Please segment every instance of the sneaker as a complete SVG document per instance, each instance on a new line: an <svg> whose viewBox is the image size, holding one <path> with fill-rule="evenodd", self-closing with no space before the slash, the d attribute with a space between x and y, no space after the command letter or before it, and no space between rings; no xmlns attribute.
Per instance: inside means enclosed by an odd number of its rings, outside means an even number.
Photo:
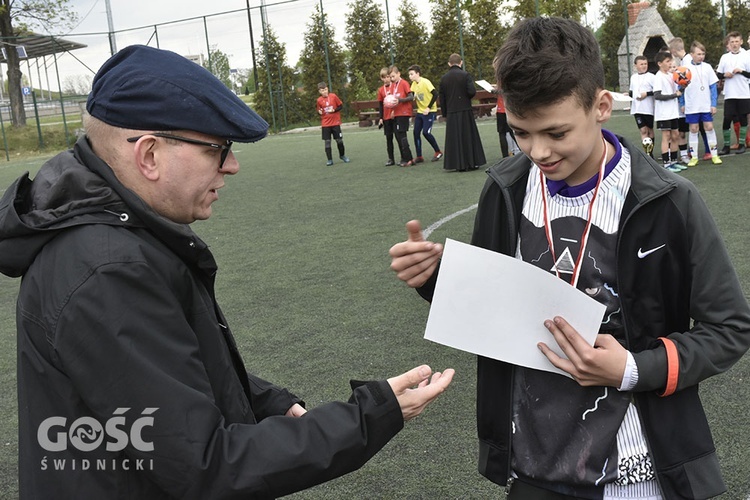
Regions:
<svg viewBox="0 0 750 500"><path fill-rule="evenodd" d="M705 161L711 160L713 158L710 152L706 152L703 157L702 159Z"/></svg>
<svg viewBox="0 0 750 500"><path fill-rule="evenodd" d="M721 159L717 156L713 156L712 155L711 160L714 165L720 165L723 163Z"/></svg>
<svg viewBox="0 0 750 500"><path fill-rule="evenodd" d="M326 163L327 166L332 166L333 164L333 160L328 160Z"/></svg>
<svg viewBox="0 0 750 500"><path fill-rule="evenodd" d="M345 163L349 163L350 161L349 157L345 156L347 155L343 155L339 158Z"/></svg>
<svg viewBox="0 0 750 500"><path fill-rule="evenodd" d="M409 161L403 161L399 163L399 166L402 167L408 167L413 165L415 161L411 160Z"/></svg>
<svg viewBox="0 0 750 500"><path fill-rule="evenodd" d="M434 162L438 161L439 160L443 157L443 153L440 151L439 151L435 153L431 161Z"/></svg>
<svg viewBox="0 0 750 500"><path fill-rule="evenodd" d="M673 167L680 169L680 171L687 170L688 168L687 164L682 162L683 161L678 161L673 164Z"/></svg>
<svg viewBox="0 0 750 500"><path fill-rule="evenodd" d="M682 172L683 169L677 167L675 163L671 163L673 164L669 164L665 165L665 169L666 169L671 172L678 173Z"/></svg>
<svg viewBox="0 0 750 500"><path fill-rule="evenodd" d="M413 161L414 164L421 163L425 162L424 161L424 158L421 156L417 156Z"/></svg>
<svg viewBox="0 0 750 500"><path fill-rule="evenodd" d="M730 154L730 146L724 145L720 151L719 149L718 155L720 156L724 156Z"/></svg>
<svg viewBox="0 0 750 500"><path fill-rule="evenodd" d="M738 148L734 151L734 154L743 154L746 150L745 146L741 144L740 144Z"/></svg>
<svg viewBox="0 0 750 500"><path fill-rule="evenodd" d="M688 167L693 167L698 165L699 160L696 155L696 157L691 158L690 160L687 164Z"/></svg>
<svg viewBox="0 0 750 500"><path fill-rule="evenodd" d="M385 164L385 166L393 166L395 165L395 161L393 159L389 159Z"/></svg>

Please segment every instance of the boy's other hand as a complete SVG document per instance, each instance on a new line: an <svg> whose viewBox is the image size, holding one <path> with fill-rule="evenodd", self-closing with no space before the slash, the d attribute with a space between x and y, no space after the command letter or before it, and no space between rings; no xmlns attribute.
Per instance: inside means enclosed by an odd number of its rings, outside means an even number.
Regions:
<svg viewBox="0 0 750 500"><path fill-rule="evenodd" d="M443 393L452 380L455 373L453 369L447 369L443 372L436 372L432 374L431 368L425 364L398 376L387 379L396 397L401 408L404 420L407 421L419 415L427 405Z"/></svg>
<svg viewBox="0 0 750 500"><path fill-rule="evenodd" d="M405 282L411 287L416 288L423 285L433 274L442 254L443 245L427 241L423 238L419 221L413 220L406 224L408 239L391 247L389 253L392 259L391 267L397 274L398 278Z"/></svg>
<svg viewBox="0 0 750 500"><path fill-rule="evenodd" d="M627 361L627 350L610 334L599 334L593 347L589 345L577 331L566 321L560 317L555 317L554 320L545 321L545 325L568 359L561 358L544 343L539 343L538 347L554 366L568 373L582 386L603 386L620 387L624 374Z"/></svg>

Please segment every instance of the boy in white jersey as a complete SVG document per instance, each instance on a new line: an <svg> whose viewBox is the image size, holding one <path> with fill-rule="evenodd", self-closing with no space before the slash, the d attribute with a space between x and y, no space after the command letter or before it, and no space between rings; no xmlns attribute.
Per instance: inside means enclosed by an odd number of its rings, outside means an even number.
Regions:
<svg viewBox="0 0 750 500"><path fill-rule="evenodd" d="M679 105L678 98L683 94L673 79L674 60L668 51L661 51L654 57L659 69L654 78L655 120L657 129L661 130L661 155L664 168L677 173L687 167L679 163Z"/></svg>
<svg viewBox="0 0 750 500"><path fill-rule="evenodd" d="M718 155L716 133L713 126L713 116L717 110L717 104L718 92L717 88L718 78L712 67L704 62L705 56L705 46L698 41L694 41L691 46L690 51L692 57L689 66L692 76L691 85L686 86L681 104L684 106L684 112L690 128L689 145L691 158L687 166L696 166L698 162L699 126L702 121L706 133L712 162L717 165L723 163Z"/></svg>
<svg viewBox="0 0 750 500"><path fill-rule="evenodd" d="M612 114L612 95L604 89L604 72L597 43L591 31L568 19L538 17L524 20L511 31L496 57L496 80L503 89L508 120L524 155L517 155L489 169L477 211L471 244L515 257L556 275L608 307L593 347L585 342L574 327L559 316L543 321L551 337L537 346L554 366L570 374L571 378L516 366L480 356L477 369L477 414L480 472L498 485L512 483L508 499L692 499L713 497L725 490L698 390L698 382L731 366L750 346L750 310L711 216L691 182L665 171L635 145L601 128ZM443 246L423 240L418 221L407 222L408 240L391 247L392 269L427 300L433 298ZM567 358L560 358L548 348L556 342ZM515 287L511 281L497 286ZM539 79L541 73L556 77Z"/></svg>
<svg viewBox="0 0 750 500"><path fill-rule="evenodd" d="M654 104L653 91L654 75L648 71L648 60L644 55L640 55L635 58L634 63L636 73L631 75L628 95L632 98L631 108L630 112L634 117L640 132L643 147L647 154L653 157L652 153L654 146Z"/></svg>
<svg viewBox="0 0 750 500"><path fill-rule="evenodd" d="M717 70L718 77L724 81L724 118L722 126L724 144L723 148L719 151L719 155L726 155L730 153L730 130L732 122L738 122L740 126L739 145L734 154L741 154L745 152L745 146L742 139L746 136L748 120L747 116L750 111L750 88L748 84L748 77L750 77L750 65L747 54L741 50L742 38L740 32L734 31L727 35L727 44L728 52L721 56Z"/></svg>

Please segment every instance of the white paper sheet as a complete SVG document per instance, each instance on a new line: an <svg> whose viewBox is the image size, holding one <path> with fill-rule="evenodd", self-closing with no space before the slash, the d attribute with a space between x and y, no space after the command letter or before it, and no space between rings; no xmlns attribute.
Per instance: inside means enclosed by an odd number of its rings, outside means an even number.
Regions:
<svg viewBox="0 0 750 500"><path fill-rule="evenodd" d="M492 91L494 87L487 81L482 79L483 80L477 80L476 83L478 85L485 90L490 92Z"/></svg>
<svg viewBox="0 0 750 500"><path fill-rule="evenodd" d="M544 326L544 321L559 316L565 318L592 346L596 338L606 307L552 274L520 260L453 240L447 239L445 245L436 286L426 327L425 338L450 347L518 365L568 375L552 365L536 346L541 340L561 356L565 357L551 334Z"/></svg>
<svg viewBox="0 0 750 500"><path fill-rule="evenodd" d="M628 95L623 94L621 93L610 91L610 93L612 96L614 101L627 102L631 102L632 98Z"/></svg>

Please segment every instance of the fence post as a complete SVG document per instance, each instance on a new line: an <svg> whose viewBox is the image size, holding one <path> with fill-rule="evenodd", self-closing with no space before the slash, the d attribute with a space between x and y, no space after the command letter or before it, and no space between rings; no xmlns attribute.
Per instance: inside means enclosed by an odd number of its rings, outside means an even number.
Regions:
<svg viewBox="0 0 750 500"><path fill-rule="evenodd" d="M44 143L41 129L40 120L35 92L36 91L32 90L32 98L37 129L39 149L42 150L44 149Z"/></svg>

